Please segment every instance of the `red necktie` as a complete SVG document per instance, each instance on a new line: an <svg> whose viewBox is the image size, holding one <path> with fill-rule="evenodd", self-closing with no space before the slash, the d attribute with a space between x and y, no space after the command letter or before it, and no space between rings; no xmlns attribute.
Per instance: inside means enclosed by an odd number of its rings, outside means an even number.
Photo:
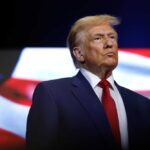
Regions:
<svg viewBox="0 0 150 150"><path fill-rule="evenodd" d="M115 103L113 99L110 94L109 87L110 86L108 81L106 80L102 80L101 82L100 80L99 86L102 87L103 90L102 95L102 102L107 118L109 123L112 130L112 132L117 143L120 145L120 137L119 124L117 112Z"/></svg>

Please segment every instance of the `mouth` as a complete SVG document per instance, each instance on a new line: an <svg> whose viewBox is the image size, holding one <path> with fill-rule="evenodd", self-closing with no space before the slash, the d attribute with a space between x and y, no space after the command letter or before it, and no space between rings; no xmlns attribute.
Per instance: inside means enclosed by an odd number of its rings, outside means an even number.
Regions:
<svg viewBox="0 0 150 150"><path fill-rule="evenodd" d="M105 54L107 56L112 57L116 55L114 52L109 52Z"/></svg>

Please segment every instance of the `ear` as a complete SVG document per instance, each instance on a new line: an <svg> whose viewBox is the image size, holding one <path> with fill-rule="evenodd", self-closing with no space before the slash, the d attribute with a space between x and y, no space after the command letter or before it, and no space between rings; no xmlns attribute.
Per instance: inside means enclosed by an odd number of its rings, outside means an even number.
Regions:
<svg viewBox="0 0 150 150"><path fill-rule="evenodd" d="M73 54L78 61L80 62L84 62L84 59L83 52L81 48L82 47L74 47L73 50Z"/></svg>

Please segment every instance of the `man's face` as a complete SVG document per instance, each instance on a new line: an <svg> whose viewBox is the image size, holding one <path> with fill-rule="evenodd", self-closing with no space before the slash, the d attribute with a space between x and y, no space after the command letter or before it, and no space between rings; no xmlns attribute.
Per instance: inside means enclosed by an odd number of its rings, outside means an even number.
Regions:
<svg viewBox="0 0 150 150"><path fill-rule="evenodd" d="M103 68L107 68L111 70L113 70L116 66L118 62L118 48L117 39L117 35L113 28L108 24L100 24L102 25L94 26L90 27L87 31L86 38L84 45L81 49L81 52L83 56L84 66L86 69L90 70Z"/></svg>

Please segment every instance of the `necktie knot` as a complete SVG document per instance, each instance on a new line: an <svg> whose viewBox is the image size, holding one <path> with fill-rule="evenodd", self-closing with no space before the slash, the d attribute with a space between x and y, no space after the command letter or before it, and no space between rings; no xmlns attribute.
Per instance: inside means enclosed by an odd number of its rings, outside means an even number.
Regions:
<svg viewBox="0 0 150 150"><path fill-rule="evenodd" d="M103 88L109 87L109 83L105 78L103 81L102 79L99 83L99 86Z"/></svg>

